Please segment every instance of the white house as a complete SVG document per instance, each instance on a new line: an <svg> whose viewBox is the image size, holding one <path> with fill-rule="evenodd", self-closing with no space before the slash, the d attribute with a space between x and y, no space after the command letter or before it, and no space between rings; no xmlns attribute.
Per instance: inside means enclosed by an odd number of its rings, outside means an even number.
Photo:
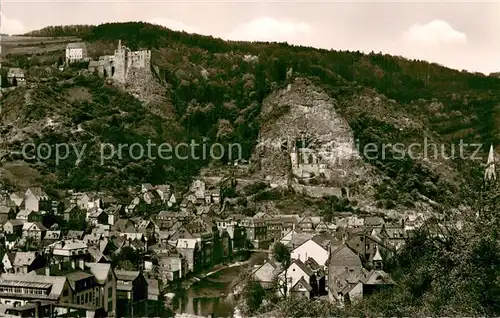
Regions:
<svg viewBox="0 0 500 318"><path fill-rule="evenodd" d="M145 184L141 184L141 193L145 193L151 191L155 190L154 189L154 187L149 183L143 183Z"/></svg>
<svg viewBox="0 0 500 318"><path fill-rule="evenodd" d="M84 210L88 210L86 211L96 208L100 208L101 206L101 202L100 198L96 194L90 193L84 193L80 194L77 194L76 200L75 204L76 203L79 209Z"/></svg>
<svg viewBox="0 0 500 318"><path fill-rule="evenodd" d="M168 207L171 207L177 203L177 199L175 195L176 194L171 194L171 195L167 203Z"/></svg>
<svg viewBox="0 0 500 318"><path fill-rule="evenodd" d="M37 187L27 189L25 193L25 209L37 212L42 211L50 211L52 203L49 197L41 188Z"/></svg>
<svg viewBox="0 0 500 318"><path fill-rule="evenodd" d="M312 239L309 239L291 251L291 259L295 260L296 258L304 263L309 259L307 258L313 258L320 266L324 266L329 257L329 252L324 248Z"/></svg>
<svg viewBox="0 0 500 318"><path fill-rule="evenodd" d="M46 249L50 252L55 256L70 257L76 255L88 254L88 246L84 241L80 240L68 239L70 240L62 240L54 243L47 246Z"/></svg>
<svg viewBox="0 0 500 318"><path fill-rule="evenodd" d="M190 190L196 197L198 199L204 199L205 197L205 182L204 182L201 180L195 180L191 185Z"/></svg>
<svg viewBox="0 0 500 318"><path fill-rule="evenodd" d="M81 42L77 43L69 43L66 47L66 64L70 64L78 61L82 61L87 58L87 49L85 43Z"/></svg>
<svg viewBox="0 0 500 318"><path fill-rule="evenodd" d="M10 85L15 86L21 86L26 84L25 75L23 70L19 68L11 68L8 70L7 77L8 81Z"/></svg>
<svg viewBox="0 0 500 318"><path fill-rule="evenodd" d="M282 284L280 289L284 294L285 280L286 280L287 295L289 295L288 291L289 291L303 278L308 284L311 280L311 276L315 274L310 268L301 261L296 259L291 264L288 268L280 273L278 277L278 281Z"/></svg>

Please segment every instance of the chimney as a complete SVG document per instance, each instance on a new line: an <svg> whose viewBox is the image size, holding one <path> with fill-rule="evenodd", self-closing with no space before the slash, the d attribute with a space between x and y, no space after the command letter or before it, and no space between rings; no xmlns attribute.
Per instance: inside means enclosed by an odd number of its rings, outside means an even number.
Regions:
<svg viewBox="0 0 500 318"><path fill-rule="evenodd" d="M121 49L122 48L121 39L120 39L118 43L118 49Z"/></svg>

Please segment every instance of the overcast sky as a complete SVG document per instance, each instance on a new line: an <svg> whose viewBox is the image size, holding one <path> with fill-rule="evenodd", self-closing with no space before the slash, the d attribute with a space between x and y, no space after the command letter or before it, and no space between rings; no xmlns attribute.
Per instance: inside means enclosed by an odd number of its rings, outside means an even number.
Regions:
<svg viewBox="0 0 500 318"><path fill-rule="evenodd" d="M118 21L141 21L157 23L173 29L211 35L225 39L244 40L285 41L296 44L326 48L381 52L434 61L454 68L487 73L500 71L500 2L427 2L330 1L196 1L176 1L160 0L140 1L60 0L46 1L0 0L2 4L1 33L20 33L50 25L73 24L95 24Z"/></svg>

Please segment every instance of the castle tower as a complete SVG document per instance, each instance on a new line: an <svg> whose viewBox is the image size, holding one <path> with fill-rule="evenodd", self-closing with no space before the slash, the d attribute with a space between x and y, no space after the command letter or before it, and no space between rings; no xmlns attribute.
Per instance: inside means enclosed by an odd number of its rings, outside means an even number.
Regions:
<svg viewBox="0 0 500 318"><path fill-rule="evenodd" d="M126 76L127 72L128 58L128 48L122 46L121 40L119 40L117 50L115 50L115 54L114 59L112 71L112 77L118 81L122 83L125 83Z"/></svg>
<svg viewBox="0 0 500 318"><path fill-rule="evenodd" d="M496 181L496 173L495 158L495 154L493 145L491 145L485 170L484 177L484 182L491 182Z"/></svg>

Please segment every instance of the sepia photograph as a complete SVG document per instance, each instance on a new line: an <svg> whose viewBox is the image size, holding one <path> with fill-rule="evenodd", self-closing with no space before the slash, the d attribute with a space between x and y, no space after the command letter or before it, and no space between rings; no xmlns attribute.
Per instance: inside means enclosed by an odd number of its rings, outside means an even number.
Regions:
<svg viewBox="0 0 500 318"><path fill-rule="evenodd" d="M177 318L430 317L500 317L500 311L500 135L500 1L263 0L0 0L0 318L98 318L173 317Z"/></svg>

